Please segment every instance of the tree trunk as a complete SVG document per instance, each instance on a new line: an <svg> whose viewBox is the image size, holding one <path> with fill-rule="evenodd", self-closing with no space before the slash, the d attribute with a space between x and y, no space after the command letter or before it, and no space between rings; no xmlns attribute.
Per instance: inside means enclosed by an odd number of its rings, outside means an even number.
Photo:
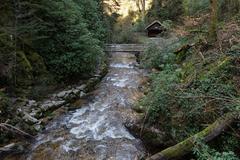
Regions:
<svg viewBox="0 0 240 160"><path fill-rule="evenodd" d="M142 21L145 22L146 7L146 0L137 0L136 3L137 6L141 16Z"/></svg>
<svg viewBox="0 0 240 160"><path fill-rule="evenodd" d="M192 151L192 150L194 146L194 142L198 140L203 140L206 142L207 142L213 139L219 135L223 131L231 125L234 120L239 119L240 119L240 114L239 112L235 112L233 113L228 113L226 114L222 117L218 119L212 124L202 131L194 135L179 143L174 146L168 148L154 155L147 159L148 160L170 160L172 159L181 157Z"/></svg>
<svg viewBox="0 0 240 160"><path fill-rule="evenodd" d="M217 1L219 0L210 0L211 8L211 18L209 33L210 37L210 41L215 42L217 38L217 30L218 14L218 3Z"/></svg>
<svg viewBox="0 0 240 160"><path fill-rule="evenodd" d="M142 0L142 22L145 22L145 18L146 10L146 0Z"/></svg>

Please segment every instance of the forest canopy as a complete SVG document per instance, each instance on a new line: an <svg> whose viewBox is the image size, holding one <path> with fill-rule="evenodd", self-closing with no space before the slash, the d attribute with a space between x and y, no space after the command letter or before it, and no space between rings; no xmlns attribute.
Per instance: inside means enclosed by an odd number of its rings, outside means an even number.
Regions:
<svg viewBox="0 0 240 160"><path fill-rule="evenodd" d="M102 63L104 57L103 48L103 44L107 37L106 36L107 31L105 26L107 21L106 16L102 10L103 8L102 3L96 0L83 0L79 1L75 0L65 1L49 1L43 0L37 1L31 0L17 1L8 1L3 0L0 5L0 13L1 17L0 24L1 62L1 71L0 69L1 84L3 79L7 83L13 83L15 80L17 84L19 79L21 79L22 74L26 74L29 79L38 77L41 72L50 72L58 80L66 80L69 76L85 77L94 74L96 67ZM43 65L39 68L35 68L39 65ZM44 67L46 71L41 71Z"/></svg>

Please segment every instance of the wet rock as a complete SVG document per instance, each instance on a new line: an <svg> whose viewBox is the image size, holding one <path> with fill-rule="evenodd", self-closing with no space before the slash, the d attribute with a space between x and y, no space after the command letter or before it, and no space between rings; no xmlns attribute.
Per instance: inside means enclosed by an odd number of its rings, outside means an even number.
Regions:
<svg viewBox="0 0 240 160"><path fill-rule="evenodd" d="M74 89L70 92L73 93L76 95L81 91L77 89Z"/></svg>
<svg viewBox="0 0 240 160"><path fill-rule="evenodd" d="M39 108L35 109L32 109L30 113L28 114L31 116L36 117L41 111L41 109Z"/></svg>
<svg viewBox="0 0 240 160"><path fill-rule="evenodd" d="M34 106L34 107L37 106L37 102L34 100L29 100L27 105L31 107Z"/></svg>
<svg viewBox="0 0 240 160"><path fill-rule="evenodd" d="M96 75L94 75L94 77L99 78L102 76L98 74Z"/></svg>
<svg viewBox="0 0 240 160"><path fill-rule="evenodd" d="M29 114L25 112L23 112L24 116L23 117L24 121L31 124L35 124L39 122L39 120L33 117Z"/></svg>
<svg viewBox="0 0 240 160"><path fill-rule="evenodd" d="M38 109L34 109L28 114L36 118L38 118L42 117L43 113L42 109L40 108L36 108Z"/></svg>
<svg viewBox="0 0 240 160"><path fill-rule="evenodd" d="M71 101L73 99L78 98L78 96L81 90L82 90L87 86L84 86L80 87L82 86L79 87L65 91L63 91L57 94L56 96L57 98L62 100Z"/></svg>
<svg viewBox="0 0 240 160"><path fill-rule="evenodd" d="M43 127L41 124L37 124L32 127L34 128L36 132L38 132L42 131Z"/></svg>
<svg viewBox="0 0 240 160"><path fill-rule="evenodd" d="M45 125L53 118L49 117L45 117L41 119L41 124L44 125Z"/></svg>
<svg viewBox="0 0 240 160"><path fill-rule="evenodd" d="M75 88L80 91L84 91L87 86L88 85L84 84L78 87Z"/></svg>
<svg viewBox="0 0 240 160"><path fill-rule="evenodd" d="M60 101L61 100L57 101L52 100L54 101L47 100L49 101L45 101L40 107L43 111L45 111L59 107L63 105L64 105L65 101L64 100Z"/></svg>
<svg viewBox="0 0 240 160"><path fill-rule="evenodd" d="M93 77L95 78L90 78L87 83L86 86L87 84L86 90L87 92L93 90L95 86L100 80L99 78Z"/></svg>
<svg viewBox="0 0 240 160"><path fill-rule="evenodd" d="M57 98L63 98L67 95L65 94L69 94L69 91L63 91L57 94Z"/></svg>
<svg viewBox="0 0 240 160"><path fill-rule="evenodd" d="M86 93L82 91L80 93L80 98L84 98L82 97L86 96Z"/></svg>
<svg viewBox="0 0 240 160"><path fill-rule="evenodd" d="M80 108L82 106L86 103L87 103L87 100L85 99L79 99L74 102L69 106L68 107L69 110Z"/></svg>
<svg viewBox="0 0 240 160"><path fill-rule="evenodd" d="M62 107L58 109L53 112L54 117L58 117L63 114L67 112L67 108L64 107L66 106Z"/></svg>

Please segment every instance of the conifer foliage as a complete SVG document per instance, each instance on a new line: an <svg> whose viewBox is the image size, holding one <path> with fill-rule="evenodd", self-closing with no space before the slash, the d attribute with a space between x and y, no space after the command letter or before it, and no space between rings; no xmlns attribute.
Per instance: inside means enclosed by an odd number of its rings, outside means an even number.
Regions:
<svg viewBox="0 0 240 160"><path fill-rule="evenodd" d="M40 18L44 20L45 23L41 24L43 29L38 32L38 36L45 37L36 42L34 47L38 48L39 52L44 58L47 64L51 71L55 72L61 79L61 77L65 78L67 76L74 75L74 76L93 72L98 60L98 57L102 56L103 52L99 44L99 37L102 37L100 32L88 29L93 22L83 18L85 10L83 10L82 6L76 2L72 1L51 1L51 3L47 3L45 0L44 4L48 4L44 8L39 10L43 13ZM102 19L97 19L100 21ZM94 26L97 28L99 26Z"/></svg>
<svg viewBox="0 0 240 160"><path fill-rule="evenodd" d="M0 63L6 67L14 74L14 53L20 51L26 54L26 60L29 59L28 54L29 50L40 55L48 69L58 80L65 80L72 76L83 77L89 76L94 73L98 64L100 63L104 54L103 53L102 45L105 39L105 33L102 8L100 2L96 0L38 0L3 0L0 5L0 16L2 17L0 21L0 43L1 47L0 51L1 61ZM1 70L0 73L0 78L2 78L5 71ZM7 59L9 63L5 64L2 61L6 62Z"/></svg>

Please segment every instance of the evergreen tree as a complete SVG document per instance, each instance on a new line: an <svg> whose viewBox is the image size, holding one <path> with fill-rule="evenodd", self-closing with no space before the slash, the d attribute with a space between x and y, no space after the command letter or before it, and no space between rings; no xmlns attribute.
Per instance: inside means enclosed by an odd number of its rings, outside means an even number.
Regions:
<svg viewBox="0 0 240 160"><path fill-rule="evenodd" d="M99 46L99 41L91 34L87 28L88 25L84 19L81 13L82 9L73 1L50 1L43 0L42 3L45 4L44 8L39 10L42 14L41 13L40 17L45 23L41 24L43 29L39 31L38 36L47 38L39 40L35 42L35 46L39 51L39 53L43 56L51 71L57 74L59 78L65 78L73 76L82 76L89 75L89 73L93 73L96 66L98 62L98 57L101 57L103 55L103 51Z"/></svg>
<svg viewBox="0 0 240 160"><path fill-rule="evenodd" d="M104 17L102 7L100 2L98 1L100 0L75 0L75 1L79 6L80 7L82 16L85 21L85 22L87 25L88 30L94 35L94 38L99 39L102 43L105 39L106 41L106 29L105 31L106 26L104 23Z"/></svg>
<svg viewBox="0 0 240 160"><path fill-rule="evenodd" d="M166 20L170 19L171 20L178 21L178 17L182 15L184 10L183 9L183 0L153 0L152 3L152 5L147 14L147 18L151 21L156 20L154 19Z"/></svg>
<svg viewBox="0 0 240 160"><path fill-rule="evenodd" d="M68 1L62 0L59 1L55 0L47 1L49 0L24 0L20 1L16 0L11 1L3 0L0 5L1 10L0 13L1 17L0 24L0 56L2 61L0 64L2 66L4 61L8 65L13 64L14 56L14 50L19 51L23 51L22 54L28 58L25 54L29 52L29 50L39 53L50 71L60 79L68 79L74 76L81 77L85 77L94 73L103 56L103 50L101 46L104 42L106 33L103 18L103 13L100 2L96 0L86 0L82 1L72 0ZM6 59L11 59L8 61L4 60Z"/></svg>

